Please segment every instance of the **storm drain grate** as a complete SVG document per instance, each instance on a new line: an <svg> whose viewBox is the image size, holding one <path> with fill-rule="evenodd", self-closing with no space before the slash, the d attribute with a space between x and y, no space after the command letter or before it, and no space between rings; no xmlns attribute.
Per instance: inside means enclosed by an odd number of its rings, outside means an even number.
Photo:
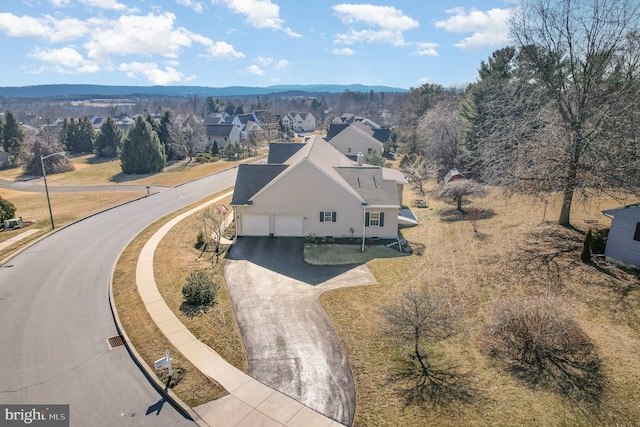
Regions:
<svg viewBox="0 0 640 427"><path fill-rule="evenodd" d="M107 342L109 346L110 349L112 349L123 346L125 344L121 335L117 335L107 338Z"/></svg>

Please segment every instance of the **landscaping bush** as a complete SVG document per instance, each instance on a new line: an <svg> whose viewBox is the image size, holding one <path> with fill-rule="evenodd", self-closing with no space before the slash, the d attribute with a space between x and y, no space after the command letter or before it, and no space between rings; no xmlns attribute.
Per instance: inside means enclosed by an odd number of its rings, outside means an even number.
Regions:
<svg viewBox="0 0 640 427"><path fill-rule="evenodd" d="M198 249L200 249L204 244L205 238L204 240L204 235L203 231L199 231L197 235L196 242L196 246L194 246Z"/></svg>
<svg viewBox="0 0 640 427"><path fill-rule="evenodd" d="M191 273L186 279L186 283L183 288L182 291L186 303L193 306L207 306L214 305L219 287L218 283L214 282L211 277L207 272L200 270Z"/></svg>
<svg viewBox="0 0 640 427"><path fill-rule="evenodd" d="M16 209L15 205L9 201L0 197L0 222L10 219L14 218L14 216Z"/></svg>
<svg viewBox="0 0 640 427"><path fill-rule="evenodd" d="M556 297L512 297L495 303L489 320L485 325L484 342L490 355L499 358L512 365L513 371L521 374L523 378L534 384L543 385L555 385L564 395L576 391L582 399L598 400L603 387L603 378L600 372L600 361L593 343L570 313L561 299Z"/></svg>
<svg viewBox="0 0 640 427"><path fill-rule="evenodd" d="M593 254L604 254L608 237L609 229L601 229L594 232L591 244L591 249Z"/></svg>
<svg viewBox="0 0 640 427"><path fill-rule="evenodd" d="M591 261L591 247L593 239L592 231L593 230L589 229L586 234L585 237L583 244L583 248L581 253L580 258L583 263L590 263Z"/></svg>

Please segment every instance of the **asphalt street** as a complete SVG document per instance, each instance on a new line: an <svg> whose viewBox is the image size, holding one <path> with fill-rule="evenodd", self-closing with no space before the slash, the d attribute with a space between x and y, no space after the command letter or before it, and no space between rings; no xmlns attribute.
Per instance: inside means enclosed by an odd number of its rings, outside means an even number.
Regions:
<svg viewBox="0 0 640 427"><path fill-rule="evenodd" d="M237 168L152 195L91 217L63 229L32 246L0 267L0 404L70 404L71 426L177 426L194 424L168 403L163 403L161 394L154 388L134 362L124 347L110 350L105 339L117 334L109 303L109 286L113 269L120 253L132 238L152 222L167 214L234 185Z"/></svg>

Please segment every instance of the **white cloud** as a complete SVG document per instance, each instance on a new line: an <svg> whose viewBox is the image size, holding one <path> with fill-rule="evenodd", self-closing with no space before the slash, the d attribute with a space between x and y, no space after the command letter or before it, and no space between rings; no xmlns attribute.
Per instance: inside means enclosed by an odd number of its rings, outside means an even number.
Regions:
<svg viewBox="0 0 640 427"><path fill-rule="evenodd" d="M369 28L358 30L352 28L349 32L336 35L335 40L336 43L349 45L361 42L390 44L396 46L400 46L405 45L403 33L408 30L419 27L419 22L406 15L402 11L390 6L380 6L368 4L340 4L333 6L334 12L343 23L351 26L359 24L369 27Z"/></svg>
<svg viewBox="0 0 640 427"><path fill-rule="evenodd" d="M451 16L446 20L435 22L436 27L441 28L447 31L460 34L471 33L473 34L454 45L464 50L473 50L481 48L485 46L494 46L504 44L509 40L508 19L512 9L501 9L495 8L485 12L474 9L467 11L461 7L447 11Z"/></svg>
<svg viewBox="0 0 640 427"><path fill-rule="evenodd" d="M247 22L257 29L269 29L282 31L292 37L298 38L302 37L300 34L296 33L289 28L284 26L285 22L280 16L280 6L271 2L271 0L212 0L214 4L219 3L223 3L235 13L245 15Z"/></svg>
<svg viewBox="0 0 640 427"><path fill-rule="evenodd" d="M259 56L253 60L263 66L272 66L272 68L278 70L282 70L288 68L291 64L290 62L284 59L276 61L274 58L267 58Z"/></svg>
<svg viewBox="0 0 640 427"><path fill-rule="evenodd" d="M145 63L137 62L133 62L129 63L122 63L118 68L118 70L125 72L128 77L136 79L143 75L151 84L165 86L178 82L192 80L195 76L188 77L174 68L170 66L166 66L161 70L155 62L149 62Z"/></svg>
<svg viewBox="0 0 640 427"><path fill-rule="evenodd" d="M202 13L204 9L204 4L201 2L194 0L176 0L176 3L183 6L187 7L193 10L198 13Z"/></svg>
<svg viewBox="0 0 640 427"><path fill-rule="evenodd" d="M355 54L355 51L349 48L333 48L335 49L331 50L332 53L337 55L350 56Z"/></svg>
<svg viewBox="0 0 640 427"><path fill-rule="evenodd" d="M71 18L56 19L50 15L45 15L40 18L36 18L28 16L18 16L11 13L0 13L0 31L4 32L11 37L38 37L53 42L69 41L84 36L89 32L85 22Z"/></svg>
<svg viewBox="0 0 640 427"><path fill-rule="evenodd" d="M62 73L93 73L99 71L100 67L96 62L87 60L78 52L75 49L68 47L57 49L43 49L37 48L30 52L29 56L35 59L46 63L52 66L55 71Z"/></svg>
<svg viewBox="0 0 640 427"><path fill-rule="evenodd" d="M265 58L261 56L259 56L254 60L264 66L266 66L271 64L275 61L274 60L273 58Z"/></svg>
<svg viewBox="0 0 640 427"><path fill-rule="evenodd" d="M88 6L102 9L113 10L122 10L127 9L127 6L114 0L80 0L80 2Z"/></svg>
<svg viewBox="0 0 640 427"><path fill-rule="evenodd" d="M285 60L279 60L274 66L273 68L277 70L283 70L290 67L291 63L289 61Z"/></svg>
<svg viewBox="0 0 640 427"><path fill-rule="evenodd" d="M251 74L259 76L263 76L264 74L264 70L262 70L259 66L255 65L252 65L247 68L247 71Z"/></svg>
<svg viewBox="0 0 640 427"><path fill-rule="evenodd" d="M423 56L439 56L439 52L435 49L439 46L437 43L419 42L415 44L416 49L413 53L414 55Z"/></svg>
<svg viewBox="0 0 640 427"><path fill-rule="evenodd" d="M246 56L241 52L236 51L232 45L223 41L216 42L212 42L208 45L206 45L208 55L207 56L213 59L234 59L243 58Z"/></svg>
<svg viewBox="0 0 640 427"><path fill-rule="evenodd" d="M51 3L53 7L63 7L69 5L70 1L71 0L50 0Z"/></svg>
<svg viewBox="0 0 640 427"><path fill-rule="evenodd" d="M149 56L157 54L173 58L177 57L182 48L191 46L192 39L186 30L172 27L176 15L166 12L161 15L149 14L145 16L123 15L116 20L107 20L99 18L93 18L88 21L92 28L89 39L85 45L89 57L106 61L112 55L118 55L122 56L133 54Z"/></svg>

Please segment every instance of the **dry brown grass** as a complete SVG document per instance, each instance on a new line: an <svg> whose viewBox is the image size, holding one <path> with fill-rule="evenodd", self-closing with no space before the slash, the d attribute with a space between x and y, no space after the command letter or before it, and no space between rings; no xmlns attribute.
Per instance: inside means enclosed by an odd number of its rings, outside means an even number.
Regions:
<svg viewBox="0 0 640 427"><path fill-rule="evenodd" d="M95 213L122 203L133 200L144 195L142 192L114 191L115 192L69 193L51 193L50 198L56 229ZM24 221L34 221L34 224L26 228L19 230L0 232L0 243L33 228L37 228L42 230L11 246L0 251L0 261L49 231L51 227L48 208L45 194L40 193L22 192L4 189L0 189L0 196L12 202L17 208L15 215L23 217Z"/></svg>
<svg viewBox="0 0 640 427"><path fill-rule="evenodd" d="M157 249L154 261L154 268L157 285L165 301L174 313L193 334L217 352L227 361L246 373L248 368L244 345L236 319L234 308L229 295L223 273L225 261L223 254L220 258L218 264L214 266L212 254L195 248L196 239L200 223L196 214L187 218L174 227L163 239ZM220 285L215 305L206 312L194 316L190 315L190 307L183 306L182 288L189 273L198 270L210 271L214 280ZM229 198L218 203L227 205L231 202Z"/></svg>
<svg viewBox="0 0 640 427"><path fill-rule="evenodd" d="M124 329L145 363L153 369L153 362L163 354L166 348L171 351L175 369L184 369L185 376L172 390L186 403L192 407L226 395L227 391L215 382L210 380L199 371L173 347L157 327L146 310L139 295L135 281L136 264L140 250L149 238L170 219L194 206L181 210L159 220L147 228L132 241L121 255L115 270L113 280L114 300ZM233 309L225 284L221 281L221 287L218 293L218 303L207 315L194 317L190 319L180 313L182 283L199 252L188 246L195 241L195 234L191 240L192 217L174 227L161 243L156 253L155 265L156 279L160 290L168 305L173 309L178 306L177 316L202 340L210 345L231 363L246 371L246 360Z"/></svg>
<svg viewBox="0 0 640 427"><path fill-rule="evenodd" d="M424 255L372 260L368 264L380 285L331 291L322 295L322 301L340 337L354 374L357 399L355 426L437 425L441 426L508 425L637 425L640 418L640 298L640 282L637 276L601 263L586 265L578 261L584 232L589 226L609 227L609 221L600 211L620 204L613 200L604 200L584 206L577 204L571 218L578 230L565 229L548 222L542 223L544 205L523 197L506 200L495 193L472 204L490 214L479 221L477 234L468 222L451 214L439 216L438 211L448 210L452 207L432 200L428 209L414 209L421 226L403 230L403 236L411 242L424 245ZM576 319L595 344L602 361L607 384L597 411L544 388L535 388L511 375L506 365L479 351L477 343L479 327L494 300L511 295L556 295L564 299L574 312ZM472 403L453 402L449 405L423 409L413 406L407 407L388 382L394 363L395 349L379 335L381 318L377 310L408 287L425 286L445 293L464 308L465 333L439 344L436 349L462 373L469 374L468 387L476 393ZM556 220L560 206L555 202L547 207L547 220ZM404 200L413 200L414 196L408 188ZM585 224L585 220L599 220L597 224Z"/></svg>
<svg viewBox="0 0 640 427"><path fill-rule="evenodd" d="M150 185L171 187L213 174L238 165L240 161L228 161L222 160L211 163L197 163L184 160L168 166L161 173L145 175L128 175L122 173L119 159L108 159L98 158L93 155L85 155L72 158L72 162L75 167L74 171L61 174L47 175L48 184L52 186L85 186L108 185ZM13 181L25 178L23 174L22 168L15 168L0 171L0 179ZM252 158L253 161L260 156Z"/></svg>

